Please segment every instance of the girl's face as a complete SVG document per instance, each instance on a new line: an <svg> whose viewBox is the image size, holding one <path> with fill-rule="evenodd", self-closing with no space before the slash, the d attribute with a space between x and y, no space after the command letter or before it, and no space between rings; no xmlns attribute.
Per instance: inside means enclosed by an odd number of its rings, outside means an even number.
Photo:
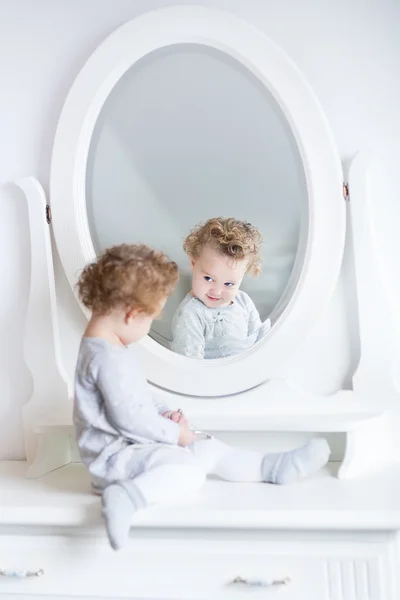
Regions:
<svg viewBox="0 0 400 600"><path fill-rule="evenodd" d="M235 261L230 257L221 255L211 248L205 247L197 259L191 259L192 275L192 293L209 308L215 308L229 305L235 297L240 287L243 278L247 269L248 264L246 259Z"/></svg>

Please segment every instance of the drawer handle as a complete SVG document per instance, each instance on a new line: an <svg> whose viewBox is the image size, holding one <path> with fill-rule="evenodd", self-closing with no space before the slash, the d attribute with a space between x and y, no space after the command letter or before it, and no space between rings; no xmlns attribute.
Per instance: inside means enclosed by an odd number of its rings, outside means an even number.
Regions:
<svg viewBox="0 0 400 600"><path fill-rule="evenodd" d="M239 576L231 581L231 584L236 585L242 585L250 587L259 587L268 588L288 585L291 581L289 577L286 577L282 579L274 580L269 580L245 579Z"/></svg>
<svg viewBox="0 0 400 600"><path fill-rule="evenodd" d="M21 570L3 569L0 568L0 576L11 578L16 578L20 579L29 578L36 578L44 575L44 570L40 569L36 571Z"/></svg>

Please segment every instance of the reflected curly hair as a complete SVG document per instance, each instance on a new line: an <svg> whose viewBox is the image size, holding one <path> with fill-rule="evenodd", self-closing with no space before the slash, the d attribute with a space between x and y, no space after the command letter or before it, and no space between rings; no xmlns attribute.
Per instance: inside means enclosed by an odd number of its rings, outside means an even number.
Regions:
<svg viewBox="0 0 400 600"><path fill-rule="evenodd" d="M175 262L171 261L162 251L157 251L145 245L134 245L122 244L107 249L98 257L96 261L86 266L82 272L77 285L79 296L83 304L94 313L98 315L105 315L118 308L125 310L138 309L149 315L156 314L164 298L172 293L178 280L178 268Z"/></svg>
<svg viewBox="0 0 400 600"><path fill-rule="evenodd" d="M246 259L248 262L247 272L257 278L261 270L261 260L260 251L263 241L263 237L257 228L249 223L232 218L227 218L219 217L210 219L197 225L186 238L183 247L188 256L195 259L199 258L201 252L206 246L212 248L224 256L232 257L235 260L241 260Z"/></svg>

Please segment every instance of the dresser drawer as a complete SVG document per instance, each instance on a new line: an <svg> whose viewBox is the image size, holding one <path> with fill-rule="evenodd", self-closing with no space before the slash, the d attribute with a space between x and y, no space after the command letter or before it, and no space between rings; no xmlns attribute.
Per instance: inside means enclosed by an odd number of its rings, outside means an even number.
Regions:
<svg viewBox="0 0 400 600"><path fill-rule="evenodd" d="M239 598L269 598L277 590L282 600L395 600L391 588L390 545L386 543L347 541L292 541L276 539L268 540L241 537L194 539L133 537L127 549L115 554L109 547L104 537L19 535L0 537L0 568L10 570L44 571L42 576L18 579L10 577L0 577L0 597L12 598L25 595L52 598L57 595L67 597L128 598L146 600L223 600ZM265 586L274 581L278 582L270 588Z"/></svg>

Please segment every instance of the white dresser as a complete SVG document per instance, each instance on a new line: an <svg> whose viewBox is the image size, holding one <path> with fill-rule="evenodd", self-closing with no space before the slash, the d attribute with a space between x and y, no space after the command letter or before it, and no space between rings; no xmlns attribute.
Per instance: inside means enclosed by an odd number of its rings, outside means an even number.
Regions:
<svg viewBox="0 0 400 600"><path fill-rule="evenodd" d="M359 480L341 481L332 476L335 466L323 472L316 479L288 487L257 484L236 484L210 480L193 502L176 506L152 508L137 515L131 531L131 540L126 550L116 553L110 549L101 520L99 499L91 494L86 474L81 464L72 464L36 480L24 480L25 463L9 462L0 465L0 567L5 574L0 579L0 597L9 599L46 598L129 598L133 600L216 600L234 598L267 598L277 596L289 600L398 600L400 592L398 577L400 562L395 530L400 529L400 468ZM44 572L39 576L11 577L13 571Z"/></svg>

